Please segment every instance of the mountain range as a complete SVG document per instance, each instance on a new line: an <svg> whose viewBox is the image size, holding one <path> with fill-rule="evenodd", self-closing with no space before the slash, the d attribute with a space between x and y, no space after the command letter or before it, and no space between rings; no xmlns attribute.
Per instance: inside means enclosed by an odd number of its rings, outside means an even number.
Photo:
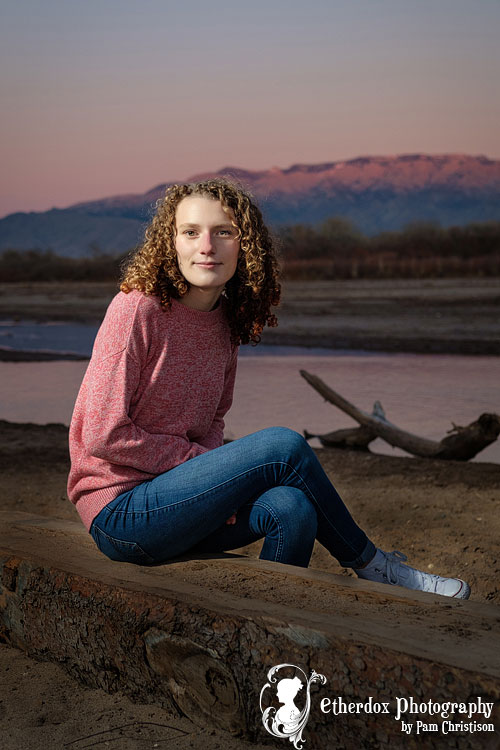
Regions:
<svg viewBox="0 0 500 750"><path fill-rule="evenodd" d="M410 222L433 221L444 227L500 219L500 161L481 155L452 154L434 155L416 153L391 156L365 156L347 160L317 164L296 164L286 169L274 167L267 170L253 171L232 167L192 176L186 182L217 176L229 176L238 180L256 197L266 219L273 228L302 223L315 225L329 217L336 216L346 218L367 236L401 229ZM154 211L156 202L171 182L157 186L145 193L120 195L43 212L13 213L0 220L0 249L50 249L62 256L79 257L98 252L123 253L141 242L146 227Z"/></svg>

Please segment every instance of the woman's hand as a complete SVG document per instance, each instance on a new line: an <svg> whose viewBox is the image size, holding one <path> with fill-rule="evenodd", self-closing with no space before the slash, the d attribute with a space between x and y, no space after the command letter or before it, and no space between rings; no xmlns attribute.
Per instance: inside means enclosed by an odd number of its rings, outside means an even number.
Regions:
<svg viewBox="0 0 500 750"><path fill-rule="evenodd" d="M225 523L228 525L232 525L236 524L236 514L234 514L228 519L227 519Z"/></svg>

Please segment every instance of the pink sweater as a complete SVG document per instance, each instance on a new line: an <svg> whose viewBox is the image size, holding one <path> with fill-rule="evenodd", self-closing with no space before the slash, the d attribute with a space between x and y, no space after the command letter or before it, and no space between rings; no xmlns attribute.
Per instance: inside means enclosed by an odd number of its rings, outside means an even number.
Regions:
<svg viewBox="0 0 500 750"><path fill-rule="evenodd" d="M88 531L93 519L107 503L126 490L223 443L224 416L231 405L236 371L238 347L232 345L222 299L216 309L208 312L194 310L173 299L171 311L163 311L158 299L135 290L127 294L119 292L110 304L96 338L92 355L75 404L69 435L71 463L67 489L69 499L75 506Z"/></svg>

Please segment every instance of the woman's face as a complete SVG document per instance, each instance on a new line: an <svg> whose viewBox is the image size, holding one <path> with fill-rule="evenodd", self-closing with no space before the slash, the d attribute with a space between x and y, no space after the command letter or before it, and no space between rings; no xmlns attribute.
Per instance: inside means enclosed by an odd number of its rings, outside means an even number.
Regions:
<svg viewBox="0 0 500 750"><path fill-rule="evenodd" d="M240 246L238 229L231 222L236 223L233 211L229 209L224 210L220 201L200 195L191 195L181 200L177 206L175 219L176 231L175 244L179 269L190 285L189 292L180 299L184 304L202 310L210 310L216 303L227 281L231 279L236 270Z"/></svg>

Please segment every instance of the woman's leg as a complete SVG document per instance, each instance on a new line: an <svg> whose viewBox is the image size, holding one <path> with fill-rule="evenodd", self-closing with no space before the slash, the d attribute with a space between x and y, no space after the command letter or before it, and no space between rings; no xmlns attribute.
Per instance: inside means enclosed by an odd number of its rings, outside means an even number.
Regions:
<svg viewBox="0 0 500 750"><path fill-rule="evenodd" d="M232 550L245 546L264 537L264 542L259 557L263 560L269 560L304 567L308 567L317 533L317 515L314 507L302 490L292 487L279 486L271 488L243 506L238 510L236 524L232 525L223 524L193 547L189 552L216 552Z"/></svg>
<svg viewBox="0 0 500 750"><path fill-rule="evenodd" d="M238 513L244 506L276 487L299 489L314 509L317 521L317 538L344 567L360 567L374 556L376 548L356 524L323 470L313 451L301 435L287 428L277 427L262 430L196 457L124 493L107 505L94 521L92 532L102 550L109 556L109 545L117 550L115 559L127 559L122 555L129 549L135 561L151 561L160 562L184 553L218 530L227 537L227 549L236 548L254 540L257 528L264 532L266 553L275 556L267 559L283 559L268 537L269 521L267 527L262 518L262 500L257 517ZM288 502L290 506L287 521L281 524L290 539L290 523L297 500L297 493L280 494L281 507ZM236 525L225 528L225 522L234 513L238 512ZM247 542L240 543L242 528ZM297 553L286 551L287 559ZM300 521L294 527L300 531ZM303 545L311 545L308 539Z"/></svg>

